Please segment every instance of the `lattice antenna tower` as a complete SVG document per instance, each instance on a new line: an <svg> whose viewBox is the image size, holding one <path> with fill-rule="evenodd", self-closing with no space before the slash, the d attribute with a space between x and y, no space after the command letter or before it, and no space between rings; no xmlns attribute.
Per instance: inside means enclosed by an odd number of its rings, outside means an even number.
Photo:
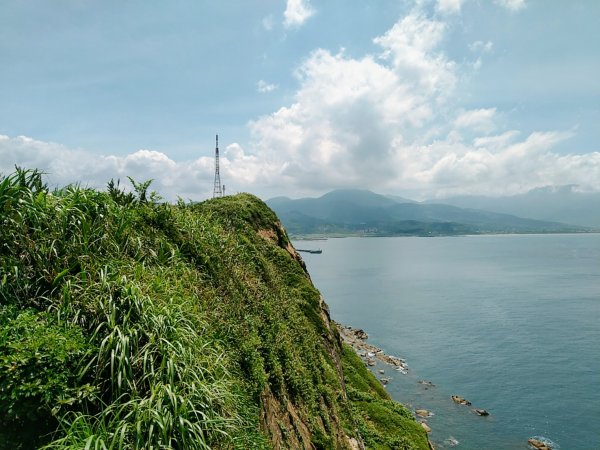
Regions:
<svg viewBox="0 0 600 450"><path fill-rule="evenodd" d="M218 139L218 135L216 135L215 159L215 172L214 183L213 198L219 197L223 197L223 190L224 186L221 185L219 166L219 154Z"/></svg>

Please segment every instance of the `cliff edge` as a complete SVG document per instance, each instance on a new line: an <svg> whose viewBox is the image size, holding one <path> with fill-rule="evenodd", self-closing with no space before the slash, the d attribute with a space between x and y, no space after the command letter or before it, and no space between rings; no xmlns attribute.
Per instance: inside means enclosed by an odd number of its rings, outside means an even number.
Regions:
<svg viewBox="0 0 600 450"><path fill-rule="evenodd" d="M0 449L53 448L241 448L346 449L377 448L428 449L426 434L405 408L393 402L350 347L344 347L326 306L275 214L259 198L245 194L192 203L165 204L146 192L147 185L136 185L136 193L126 193L110 182L107 193L73 186L49 192L38 172L21 170L0 179Z"/></svg>

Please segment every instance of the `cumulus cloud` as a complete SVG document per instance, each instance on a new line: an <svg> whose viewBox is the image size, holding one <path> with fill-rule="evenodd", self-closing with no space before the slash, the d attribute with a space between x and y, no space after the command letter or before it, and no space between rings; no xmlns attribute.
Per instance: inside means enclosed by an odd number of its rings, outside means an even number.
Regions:
<svg viewBox="0 0 600 450"><path fill-rule="evenodd" d="M398 171L390 162L395 147L414 137L432 118L446 97L453 91L456 81L455 64L435 49L443 37L444 25L415 12L402 19L383 35L373 41L381 47L381 54L352 59L342 52L335 54L323 49L315 50L296 72L300 85L293 104L250 123L254 139L254 150L265 160L271 161L279 167L279 178L300 188L308 186L314 189L326 189L332 186L369 186L375 180L387 181L396 178Z"/></svg>
<svg viewBox="0 0 600 450"><path fill-rule="evenodd" d="M315 12L308 0L287 0L287 5L284 14L284 26L287 28L300 26L314 14Z"/></svg>
<svg viewBox="0 0 600 450"><path fill-rule="evenodd" d="M396 193L412 193L419 198L464 193L511 194L550 184L580 184L589 189L600 189L598 154L558 156L555 147L570 137L571 133L551 132L533 132L521 138L518 130L502 131L496 107L465 110L456 104L457 88L466 65L462 66L447 57L441 49L446 35L446 25L425 15L421 10L415 9L374 41L381 49L379 53L355 57L318 48L296 70L299 86L292 103L250 123L253 140L250 152L272 169L269 181L299 195L312 194L335 188L355 186ZM482 53L491 50L492 42L479 41L471 45L472 50Z"/></svg>
<svg viewBox="0 0 600 450"><path fill-rule="evenodd" d="M439 99L443 98L445 93L452 93L456 82L455 63L447 58L444 54L436 49L444 37L446 26L443 22L428 19L423 14L416 10L398 22L382 36L375 38L374 42L383 48L382 59L391 61L393 70L400 77L402 84L410 84L426 95L436 95Z"/></svg>
<svg viewBox="0 0 600 450"><path fill-rule="evenodd" d="M495 3L500 6L503 7L512 12L516 12L522 9L526 6L525 0L494 0L494 4Z"/></svg>
<svg viewBox="0 0 600 450"><path fill-rule="evenodd" d="M259 80L257 84L257 91L261 93L268 93L273 91L277 89L278 87L277 85L268 83L267 82L263 80Z"/></svg>

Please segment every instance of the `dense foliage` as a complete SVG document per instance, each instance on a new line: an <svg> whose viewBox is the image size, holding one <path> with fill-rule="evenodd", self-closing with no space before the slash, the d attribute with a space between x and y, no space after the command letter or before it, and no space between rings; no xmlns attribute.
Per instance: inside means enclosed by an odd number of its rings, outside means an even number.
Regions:
<svg viewBox="0 0 600 450"><path fill-rule="evenodd" d="M370 394L350 387L348 401L341 371L339 339L323 315L327 312L303 267L290 250L288 238L271 210L248 193L195 204L159 204L157 194L147 192L150 182L134 183L135 193L123 192L117 183L110 182L106 193L73 185L50 193L39 172L21 170L0 179L0 438L0 448L180 448L257 448L311 446L318 448L344 447L348 439L361 433L378 446L396 448L399 441L388 440L384 424L378 432L365 418L363 403ZM400 406L392 413L413 421ZM423 432L415 441L425 442ZM265 408L270 401L278 408ZM409 437L400 448L408 448Z"/></svg>

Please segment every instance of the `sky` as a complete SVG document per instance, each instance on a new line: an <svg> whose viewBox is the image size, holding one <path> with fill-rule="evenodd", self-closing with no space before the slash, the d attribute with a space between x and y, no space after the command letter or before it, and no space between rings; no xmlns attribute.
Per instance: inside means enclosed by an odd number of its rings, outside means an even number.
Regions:
<svg viewBox="0 0 600 450"><path fill-rule="evenodd" d="M219 134L221 179L228 193L251 192L263 198L317 196L338 188L359 188L421 200L459 195L515 195L537 187L575 185L579 191L600 191L600 4L595 0L254 0L229 2L118 0L8 0L0 3L0 173L7 175L17 166L43 170L51 187L72 183L101 188L111 179L153 180L152 188L167 200L201 200L213 196L215 134Z"/></svg>

